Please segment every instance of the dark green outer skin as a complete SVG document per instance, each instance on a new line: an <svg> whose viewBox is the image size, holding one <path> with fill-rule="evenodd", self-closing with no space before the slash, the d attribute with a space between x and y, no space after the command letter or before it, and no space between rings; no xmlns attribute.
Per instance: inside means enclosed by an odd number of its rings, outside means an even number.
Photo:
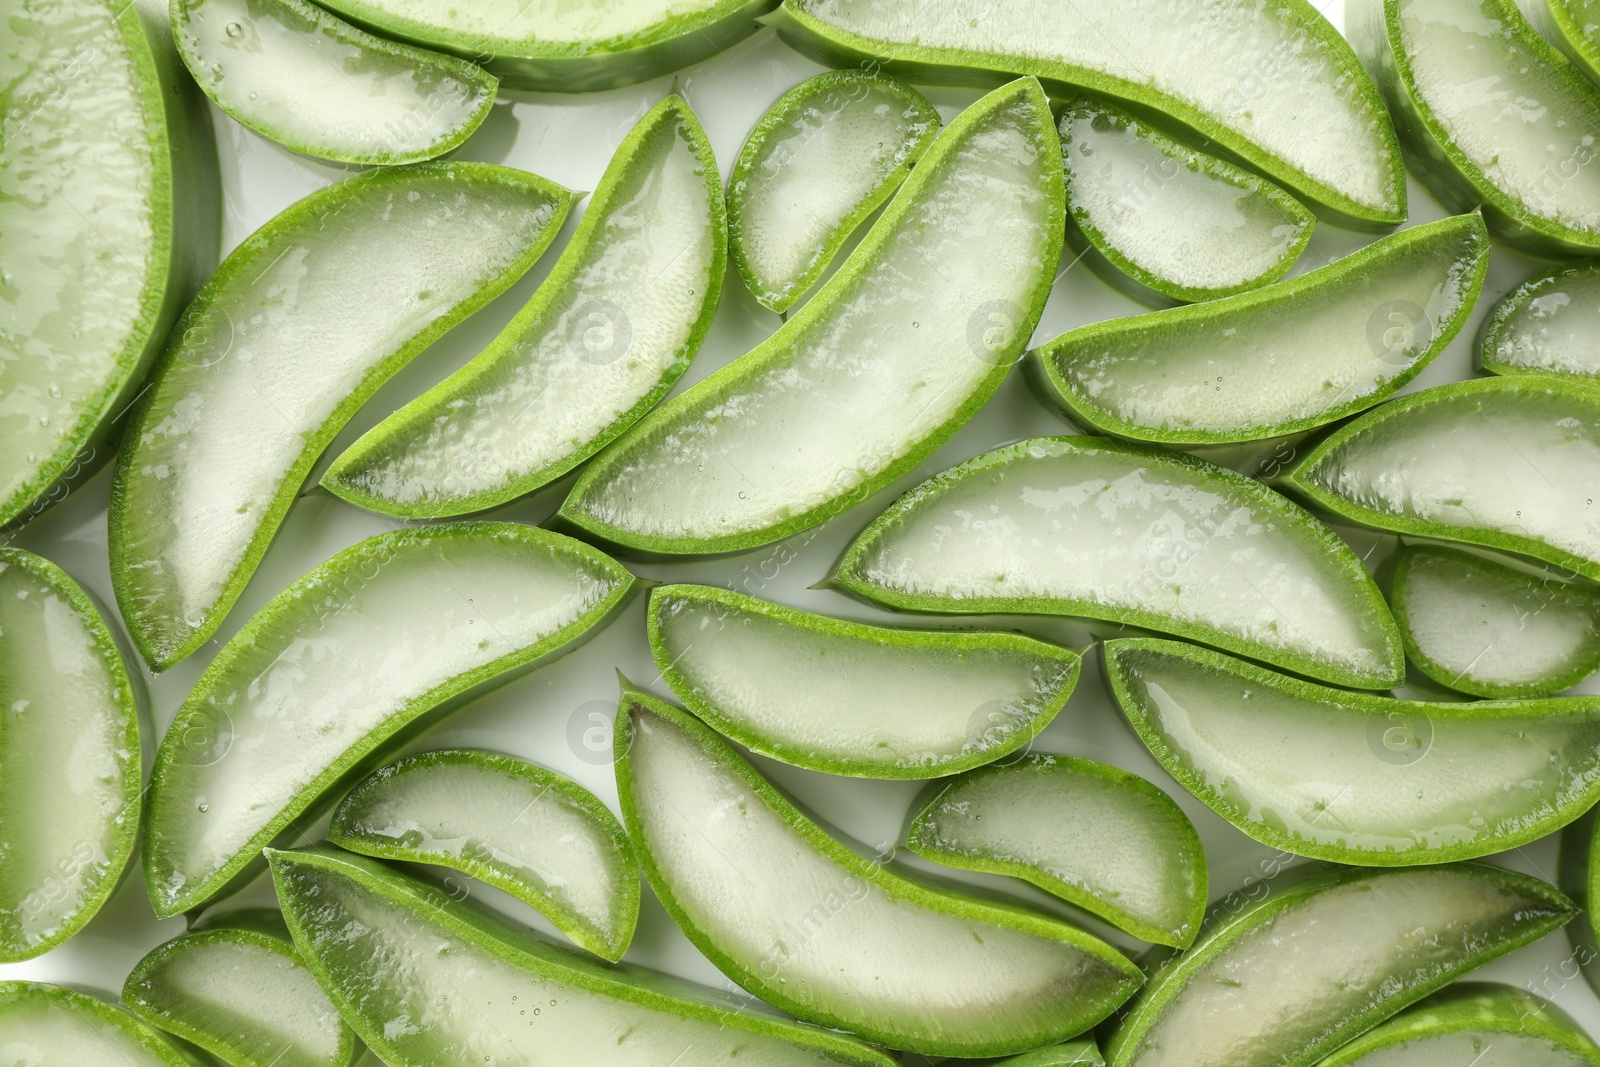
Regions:
<svg viewBox="0 0 1600 1067"><path fill-rule="evenodd" d="M1580 908L1566 927L1574 951L1572 957L1591 989L1600 995L1600 925L1594 909L1600 902L1600 851L1596 847L1600 826L1600 819L1594 809L1563 829L1560 837L1557 884Z"/></svg>
<svg viewBox="0 0 1600 1067"><path fill-rule="evenodd" d="M1532 0L1537 5L1535 14L1541 7L1546 18L1530 19L1536 29L1542 33L1581 70L1592 80L1600 82L1600 35L1585 31L1585 27L1573 16L1574 0Z"/></svg>
<svg viewBox="0 0 1600 1067"><path fill-rule="evenodd" d="M67 987L31 981L0 981L0 1004L9 999L25 997L38 997L55 1001L66 1009L109 1025L123 1032L127 1039L159 1059L163 1059L174 1067L208 1067L201 1059L168 1039L164 1034L151 1028L127 1011L98 997ZM110 1063L99 1065L79 1064L75 1065L57 1064L47 1060L41 1067L115 1067Z"/></svg>

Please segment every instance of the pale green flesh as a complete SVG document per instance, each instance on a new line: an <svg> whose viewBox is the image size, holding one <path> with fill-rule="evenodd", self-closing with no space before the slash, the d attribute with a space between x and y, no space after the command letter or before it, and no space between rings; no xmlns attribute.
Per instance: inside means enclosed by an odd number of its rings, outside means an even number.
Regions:
<svg viewBox="0 0 1600 1067"><path fill-rule="evenodd" d="M684 553L722 551L765 543L828 518L904 470L944 439L990 395L1025 344L1054 273L1061 247L1062 180L1048 106L1036 84L1018 81L978 101L938 138L872 230L826 286L766 342L645 418L586 470L562 508L562 517L609 540L654 551Z"/></svg>
<svg viewBox="0 0 1600 1067"><path fill-rule="evenodd" d="M1571 374L1600 378L1600 264L1589 262L1559 268L1537 276L1517 288L1495 308L1486 330L1480 354L1484 369L1499 373L1543 372Z"/></svg>
<svg viewBox="0 0 1600 1067"><path fill-rule="evenodd" d="M1122 621L1201 640L1331 681L1375 688L1398 684L1401 668L1399 638L1377 591L1351 551L1299 507L1228 470L1147 448L1084 437L1034 439L978 458L915 488L855 540L834 579L856 593L907 610L950 612L1017 612L1078 615Z"/></svg>
<svg viewBox="0 0 1600 1067"><path fill-rule="evenodd" d="M104 625L70 579L51 565L18 550L0 549L0 960L11 961L38 955L80 929L111 893L131 858L139 815L140 743L137 710L126 671Z"/></svg>
<svg viewBox="0 0 1600 1067"><path fill-rule="evenodd" d="M1600 698L1576 698L1514 703L1455 703L1402 701L1316 686L1174 642L1117 640L1107 643L1107 668L1118 703L1156 758L1196 796L1251 837L1295 853L1360 865L1407 865L1482 856L1534 840L1574 819L1600 796Z"/></svg>
<svg viewBox="0 0 1600 1067"><path fill-rule="evenodd" d="M1478 1032L1469 1031L1412 1039L1382 1048L1350 1062L1361 1067L1578 1067L1595 1064L1595 1060L1543 1038L1503 1032Z"/></svg>
<svg viewBox="0 0 1600 1067"><path fill-rule="evenodd" d="M1067 650L1007 634L925 634L861 626L797 612L721 590L676 585L653 593L651 608L652 650L667 682L701 716L732 737L766 755L813 769L869 777L929 779L1000 757L1032 737L1062 706L1078 679L1078 658Z"/></svg>
<svg viewBox="0 0 1600 1067"><path fill-rule="evenodd" d="M1323 1062L1319 1067L1593 1067L1600 1062L1600 1050L1560 1008L1538 996L1511 987L1484 982L1463 982L1447 987L1356 1039Z"/></svg>
<svg viewBox="0 0 1600 1067"><path fill-rule="evenodd" d="M1487 234L1477 216L1462 216L1406 230L1299 278L1217 302L1085 326L1041 345L1036 354L1049 378L1048 388L1069 413L1102 430L1138 439L1174 443L1255 440L1323 424L1382 400L1423 369L1461 329L1479 294L1489 255Z"/></svg>
<svg viewBox="0 0 1600 1067"><path fill-rule="evenodd" d="M715 964L752 993L803 1019L850 1030L894 1048L968 1057L1019 1051L1077 1034L1102 1018L1136 986L1114 952L1056 920L1016 921L1018 915L918 885L848 854L768 788L753 789L754 770L694 720L635 694L627 710L632 720L626 757L617 764L625 821L643 853L652 885L679 925Z"/></svg>
<svg viewBox="0 0 1600 1067"><path fill-rule="evenodd" d="M1186 946L1197 933L1206 895L1206 866L1199 840L1179 808L1150 784L1103 765L1047 754L1033 754L1019 764L984 768L955 779L928 799L916 813L908 838L909 848L925 858L959 868L988 871L1025 878L1139 936L1160 943Z"/></svg>
<svg viewBox="0 0 1600 1067"><path fill-rule="evenodd" d="M176 0L173 36L188 67L208 96L237 121L293 149L322 158L356 163L393 164L432 158L458 145L484 119L495 97L495 81L472 64L374 37L301 0Z"/></svg>
<svg viewBox="0 0 1600 1067"><path fill-rule="evenodd" d="M693 358L723 282L725 238L719 180L704 134L683 100L671 96L646 117L619 149L574 238L532 301L482 355L374 428L334 462L323 483L352 502L391 514L452 515L496 505L546 484L595 452L663 396Z"/></svg>
<svg viewBox="0 0 1600 1067"><path fill-rule="evenodd" d="M168 729L156 759L146 818L146 885L159 914L172 914L197 905L216 893L366 755L445 699L575 639L602 619L632 584L625 571L594 551L530 527L486 523L428 527L370 538L315 570L263 608L208 668Z"/></svg>
<svg viewBox="0 0 1600 1067"><path fill-rule="evenodd" d="M317 456L359 405L434 335L508 285L552 236L568 202L559 189L521 172L475 164L438 163L378 171L329 188L288 209L231 254L179 324L151 389L132 421L118 464L109 523L118 603L140 650L160 669L184 657L210 635L233 604Z"/></svg>
<svg viewBox="0 0 1600 1067"><path fill-rule="evenodd" d="M364 1040L394 1067L478 1064L487 1067L663 1067L672 1063L730 1067L893 1067L888 1058L864 1045L710 999L710 993L639 970L613 971L527 938L456 919L455 902L405 876L344 855L316 865L295 852L274 856L274 876L299 948Z"/></svg>
<svg viewBox="0 0 1600 1067"><path fill-rule="evenodd" d="M790 91L769 110L742 149L728 190L731 254L757 301L774 311L785 312L818 279L864 211L889 197L939 129L939 115L919 93L900 82L853 71L819 75Z"/></svg>
<svg viewBox="0 0 1600 1067"><path fill-rule="evenodd" d="M163 299L170 233L162 232L157 198L171 195L157 188L160 148L149 140L149 99L129 35L143 47L136 10L108 0L4 0L0 12L6 30L0 48L0 84L6 85L5 165L0 172L0 356L0 523L15 517L67 467L85 438L110 411L114 398L143 355Z"/></svg>
<svg viewBox="0 0 1600 1067"><path fill-rule="evenodd" d="M1410 549L1400 559L1391 596L1411 660L1428 676L1452 689L1484 697L1545 696L1568 687L1600 667L1600 591L1547 574L1541 577L1464 552L1429 546Z"/></svg>
<svg viewBox="0 0 1600 1067"><path fill-rule="evenodd" d="M1205 300L1279 279L1293 264L1312 234L1313 216L1284 193L1249 172L1179 145L1126 113L1099 103L1078 103L1063 116L1060 127L1067 178L1069 212L1092 244L1141 282L1176 300Z"/></svg>
<svg viewBox="0 0 1600 1067"><path fill-rule="evenodd" d="M1600 484L1600 389L1568 379L1523 374L1436 387L1386 405L1337 431L1288 474L1290 484L1351 519L1394 531L1487 545L1529 554L1593 578L1600 578L1600 511L1594 488Z"/></svg>
<svg viewBox="0 0 1600 1067"><path fill-rule="evenodd" d="M191 1067L197 1062L181 1054L125 1011L68 988L23 982L0 982L0 1067L88 1067L95 1064L110 1067Z"/></svg>
<svg viewBox="0 0 1600 1067"><path fill-rule="evenodd" d="M617 821L576 784L523 762L483 752L433 752L387 765L352 791L336 812L327 838L342 847L382 858L441 864L488 880L540 910L578 944L612 961L620 958L631 940L638 913L638 868Z"/></svg>

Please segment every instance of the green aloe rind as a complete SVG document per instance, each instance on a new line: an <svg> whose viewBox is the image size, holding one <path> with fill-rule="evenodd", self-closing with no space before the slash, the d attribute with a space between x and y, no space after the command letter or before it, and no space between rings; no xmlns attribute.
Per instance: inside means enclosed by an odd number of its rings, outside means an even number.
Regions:
<svg viewBox="0 0 1600 1067"><path fill-rule="evenodd" d="M905 473L965 423L999 386L1039 318L1059 259L1064 206L1057 140L1047 100L1037 82L1023 78L987 95L965 111L937 138L852 254L821 289L767 341L660 407L624 434L581 473L558 517L588 534L628 549L665 555L731 552L764 544L824 522Z"/></svg>
<svg viewBox="0 0 1600 1067"><path fill-rule="evenodd" d="M1473 312L1489 261L1489 236L1479 215L1468 214L1408 228L1314 271L1246 293L1201 304L1091 324L1067 332L1031 352L1025 365L1035 389L1072 419L1101 432L1141 441L1187 445L1259 440L1314 428L1371 407L1409 383L1452 341Z"/></svg>
<svg viewBox="0 0 1600 1067"><path fill-rule="evenodd" d="M144 876L154 909L162 918L190 910L254 876L261 849L304 828L340 786L366 775L387 750L474 696L588 636L621 606L637 582L625 569L589 546L536 528L506 523L460 523L399 530L366 539L308 572L262 608L214 658L170 724L156 755L145 816Z"/></svg>
<svg viewBox="0 0 1600 1067"><path fill-rule="evenodd" d="M353 788L334 812L327 839L346 850L382 859L438 865L459 871L509 893L539 911L576 944L612 962L621 959L633 937L639 913L639 865L625 831L604 804L572 780L514 757L481 751L447 750L415 754L384 766Z"/></svg>
<svg viewBox="0 0 1600 1067"><path fill-rule="evenodd" d="M181 310L216 264L220 201L216 153L205 103L184 78L164 20L138 4L83 0L45 6L8 0L0 8L8 32L0 43L0 82L7 86L3 137L7 167L0 171L0 276L5 277L5 336L0 342L0 392L7 400L0 422L0 525L25 522L70 492L111 457L124 416Z"/></svg>
<svg viewBox="0 0 1600 1067"><path fill-rule="evenodd" d="M1550 934L1574 913L1570 902L1552 886L1531 877L1475 862L1395 870L1311 866L1279 874L1263 893L1237 894L1216 905L1196 946L1158 972L1120 1020L1105 1049L1109 1067L1191 1067L1197 1063L1247 1067L1310 1067L1361 1033L1460 976Z"/></svg>
<svg viewBox="0 0 1600 1067"><path fill-rule="evenodd" d="M34 958L67 940L84 927L111 896L131 864L139 825L142 795L141 680L127 670L117 642L88 595L64 572L47 560L19 548L0 549L0 751L0 963Z"/></svg>
<svg viewBox="0 0 1600 1067"><path fill-rule="evenodd" d="M233 251L184 314L130 423L113 479L109 518L109 546L116 597L131 636L149 665L160 671L188 656L213 634L242 591L323 449L379 386L444 332L504 290L527 270L553 239L572 201L568 191L527 172L475 163L436 162L370 171L312 194L280 213ZM369 285L358 281L363 272L380 271Z"/></svg>
<svg viewBox="0 0 1600 1067"><path fill-rule="evenodd" d="M1085 616L1157 630L1203 642L1336 684L1389 689L1404 678L1401 640L1381 594L1352 550L1310 514L1252 479L1191 456L1099 437L1034 438L981 455L916 486L872 522L846 550L831 580L836 586L898 610L952 614L1009 613Z"/></svg>
<svg viewBox="0 0 1600 1067"><path fill-rule="evenodd" d="M1600 385L1569 377L1530 374L1472 380L1434 387L1390 401L1330 433L1284 474L1285 485L1315 505L1359 524L1394 533L1467 543L1529 556L1565 569L1568 577L1600 578L1600 511L1593 488L1600 483Z"/></svg>
<svg viewBox="0 0 1600 1067"><path fill-rule="evenodd" d="M1595 0L1517 0L1518 7L1533 27L1577 65L1591 80L1600 81L1600 20Z"/></svg>
<svg viewBox="0 0 1600 1067"><path fill-rule="evenodd" d="M1569 688L1600 669L1600 591L1585 583L1564 581L1548 572L1535 573L1473 553L1441 546L1424 545L1405 548L1389 563L1388 596L1410 660L1425 676L1455 691L1486 698L1545 697Z"/></svg>
<svg viewBox="0 0 1600 1067"><path fill-rule="evenodd" d="M1206 0L1176 18L1157 0L1112 6L1077 5L1044 13L1024 7L997 8L971 0L935 0L910 9L886 0L788 0L769 20L787 43L830 66L886 69L915 81L986 85L1017 75L1037 76L1055 91L1085 90L1150 110L1197 133L1348 225L1376 230L1405 220L1405 177L1393 128L1377 91L1341 35L1306 2L1288 0L1255 5L1238 0ZM1225 63L1232 76L1219 76L1218 63Z"/></svg>
<svg viewBox="0 0 1600 1067"><path fill-rule="evenodd" d="M1595 176L1596 138L1600 138L1600 90L1530 26L1511 0L1356 0L1347 12L1347 32L1389 105L1412 170L1447 207L1460 212L1481 207L1491 232L1500 240L1534 254L1568 257L1600 251L1600 177ZM1505 106L1510 98L1529 102L1527 108ZM1485 95L1483 85L1500 87Z"/></svg>
<svg viewBox="0 0 1600 1067"><path fill-rule="evenodd" d="M590 1063L607 1067L659 1067L693 1048L693 1063L747 1067L895 1067L889 1056L851 1037L769 1015L752 1005L642 968L606 965L510 926L420 880L370 859L328 848L268 853L283 912L304 960L360 1037L387 1063L403 1067L472 1062L495 1067L522 1067L530 1063Z"/></svg>
<svg viewBox="0 0 1600 1067"><path fill-rule="evenodd" d="M773 7L777 0L629 0L601 5L560 3L552 0L498 0L470 5L419 5L402 0L332 0L325 6L354 22L387 36L473 59L497 75L507 88L562 93L598 91L634 84L717 56L755 31L757 17Z"/></svg>
<svg viewBox="0 0 1600 1067"><path fill-rule="evenodd" d="M1600 260L1561 264L1528 279L1497 303L1485 321L1479 345L1479 361L1484 370L1497 374L1539 373L1568 374L1600 379L1600 279Z"/></svg>
<svg viewBox="0 0 1600 1067"><path fill-rule="evenodd" d="M0 981L0 1052L8 1064L31 1065L114 1064L118 1067L202 1067L201 1061L121 1008L71 988L26 981Z"/></svg>
<svg viewBox="0 0 1600 1067"><path fill-rule="evenodd" d="M1315 216L1279 187L1250 171L1178 143L1134 115L1106 102L1084 98L1070 104L1059 122L1066 173L1067 203L1072 222L1067 239L1104 278L1136 299L1159 306L1216 299L1244 292L1279 279L1291 268L1313 236Z"/></svg>
<svg viewBox="0 0 1600 1067"><path fill-rule="evenodd" d="M647 619L652 654L664 680L692 712L727 737L765 756L826 773L885 779L922 779L954 774L1002 758L1031 741L1064 706L1079 679L1080 657L1070 650L1013 633L912 630L869 625L801 611L721 588L670 584L652 590Z"/></svg>
<svg viewBox="0 0 1600 1067"><path fill-rule="evenodd" d="M1093 1037L1066 1042L1003 1059L992 1061L994 1067L1104 1067L1104 1060Z"/></svg>
<svg viewBox="0 0 1600 1067"><path fill-rule="evenodd" d="M934 784L914 807L906 838L908 848L921 857L954 868L1019 877L1146 941L1183 948L1197 936L1207 903L1207 868L1200 840L1189 820L1165 793L1140 777L1101 763L1054 754L1032 753L1019 762L981 768Z"/></svg>
<svg viewBox="0 0 1600 1067"><path fill-rule="evenodd" d="M1462 982L1443 989L1350 1042L1318 1065L1324 1067L1396 1067L1404 1063L1500 1063L1547 1067L1593 1067L1600 1064L1600 1050L1572 1018L1554 1004L1530 992L1489 982Z"/></svg>
<svg viewBox="0 0 1600 1067"><path fill-rule="evenodd" d="M735 266L748 289L764 307L783 314L819 279L854 230L893 194L940 130L940 115L918 91L895 78L862 70L821 73L789 90L764 114L743 145L730 177L727 195L730 251Z"/></svg>
<svg viewBox="0 0 1600 1067"><path fill-rule="evenodd" d="M1117 639L1106 643L1104 660L1111 693L1137 734L1164 768L1198 799L1250 837L1290 853L1354 865L1389 867L1472 859L1524 845L1571 822L1600 799L1600 696L1458 703L1408 701L1327 687L1285 676L1197 646L1155 639Z"/></svg>
<svg viewBox="0 0 1600 1067"><path fill-rule="evenodd" d="M219 108L248 128L295 151L323 159L362 165L389 165L416 162L440 156L459 146L486 118L495 100L497 80L472 62L372 36L304 0L171 0L171 21L177 51L198 85Z"/></svg>
<svg viewBox="0 0 1600 1067"><path fill-rule="evenodd" d="M218 924L195 928L156 947L135 965L124 983L122 997L128 1009L151 1026L196 1045L234 1067L350 1067L361 1052L353 1034L300 958L277 911L223 916Z"/></svg>
<svg viewBox="0 0 1600 1067"><path fill-rule="evenodd" d="M1557 884L1579 907L1566 928L1581 973L1590 987L1600 993L1600 924L1597 920L1596 906L1600 904L1600 852L1596 847L1596 836L1600 831L1600 820L1593 809L1563 829L1559 839Z"/></svg>
<svg viewBox="0 0 1600 1067"><path fill-rule="evenodd" d="M532 299L478 357L370 430L335 460L321 481L328 490L358 506L394 516L414 518L459 515L496 506L546 485L595 454L658 403L691 364L715 311L724 277L727 239L719 172L707 137L687 102L673 93L644 116L618 148L570 242Z"/></svg>
<svg viewBox="0 0 1600 1067"><path fill-rule="evenodd" d="M803 814L711 729L670 704L626 687L616 721L617 782L623 815L654 893L693 944L737 984L792 1015L904 1050L967 1057L1009 1055L1077 1035L1105 1018L1140 985L1139 972L1120 953L1070 924L1017 905L990 901L912 880L854 852Z"/></svg>

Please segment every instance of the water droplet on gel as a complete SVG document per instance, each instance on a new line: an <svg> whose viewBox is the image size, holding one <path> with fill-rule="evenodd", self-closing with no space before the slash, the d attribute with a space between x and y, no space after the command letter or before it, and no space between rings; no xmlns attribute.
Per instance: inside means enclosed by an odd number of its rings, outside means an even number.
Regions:
<svg viewBox="0 0 1600 1067"><path fill-rule="evenodd" d="M226 27L225 31L228 37L238 38L243 32L243 28L238 22L230 22Z"/></svg>
<svg viewBox="0 0 1600 1067"><path fill-rule="evenodd" d="M62 391L59 385L55 383L51 383L47 391L49 396L53 399L59 399L62 395Z"/></svg>
<svg viewBox="0 0 1600 1067"><path fill-rule="evenodd" d="M203 814L208 812L209 808L208 804L204 802L197 803L197 811Z"/></svg>

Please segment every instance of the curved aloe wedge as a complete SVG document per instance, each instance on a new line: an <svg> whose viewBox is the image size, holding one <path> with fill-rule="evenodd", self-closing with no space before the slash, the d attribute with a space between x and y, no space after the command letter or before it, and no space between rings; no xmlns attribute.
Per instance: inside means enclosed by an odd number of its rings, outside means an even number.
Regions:
<svg viewBox="0 0 1600 1067"><path fill-rule="evenodd" d="M1526 844L1571 822L1600 799L1600 697L1459 703L1407 701L1322 687L1187 644L1153 639L1117 639L1105 644L1105 665L1112 693L1136 732L1164 768L1195 796L1250 837L1289 852L1353 865L1402 866L1475 858Z"/></svg>
<svg viewBox="0 0 1600 1067"><path fill-rule="evenodd" d="M215 149L204 101L186 85L162 20L137 4L90 0L46 4L5 0L0 3L0 84L4 84L4 167L0 169L0 454L0 525L26 519L47 507L111 456L120 420L181 309L216 263L220 195Z"/></svg>
<svg viewBox="0 0 1600 1067"><path fill-rule="evenodd" d="M1093 1038L1087 1038L1062 1043L1015 1056L992 1061L994 1067L1104 1067L1104 1060Z"/></svg>
<svg viewBox="0 0 1600 1067"><path fill-rule="evenodd" d="M1600 379L1600 268L1600 260L1560 265L1527 280L1496 304L1484 326L1478 355L1483 369L1498 374L1535 373L1571 374Z"/></svg>
<svg viewBox="0 0 1600 1067"><path fill-rule="evenodd" d="M1282 277L1300 256L1313 234L1314 216L1280 188L1249 171L1177 143L1126 111L1098 100L1080 99L1069 106L1059 122L1066 172L1068 208L1073 224L1067 235L1104 278L1136 298L1156 305L1216 299L1252 289Z"/></svg>
<svg viewBox="0 0 1600 1067"><path fill-rule="evenodd" d="M572 239L535 295L492 344L474 360L372 429L337 459L322 479L324 487L358 506L405 518L456 515L496 506L547 484L594 454L655 405L690 365L715 311L725 271L726 237L719 172L703 130L684 99L671 94L647 114L620 145Z"/></svg>
<svg viewBox="0 0 1600 1067"><path fill-rule="evenodd" d="M1578 1067L1600 1066L1600 1048L1557 1006L1531 993L1494 983L1465 982L1448 987L1363 1034L1321 1062L1320 1067Z"/></svg>
<svg viewBox="0 0 1600 1067"><path fill-rule="evenodd" d="M1396 392L1431 363L1464 326L1480 294L1489 258L1489 239L1480 216L1469 214L1409 228L1322 268L1255 291L1202 304L1095 323L1068 332L1031 351L1026 366L1037 389L1075 420L1112 435L1167 444L1201 444L1258 440L1320 426L1366 408Z"/></svg>
<svg viewBox="0 0 1600 1067"><path fill-rule="evenodd" d="M1201 842L1189 821L1164 792L1137 776L1097 762L1050 754L1031 754L1022 762L1001 767L985 767L937 784L918 803L907 834L907 845L915 854L946 866L1019 877L1145 940L1183 948L1192 942L1199 930L1207 900L1207 871Z"/></svg>
<svg viewBox="0 0 1600 1067"><path fill-rule="evenodd" d="M1558 859L1558 885L1577 903L1579 910L1568 924L1567 933L1583 976L1592 989L1600 992L1600 925L1597 921L1596 905L1600 903L1600 851L1596 847L1596 837L1600 830L1600 821L1593 810L1569 825L1561 832Z"/></svg>
<svg viewBox="0 0 1600 1067"><path fill-rule="evenodd" d="M987 4L979 0L933 0L909 8L891 0L788 0L773 19L785 41L832 66L874 65L920 80L986 84L1006 75L1033 75L1056 87L1082 88L1158 111L1200 134L1350 225L1376 229L1405 220L1405 172L1383 102L1347 44L1327 21L1303 0L1199 0L1176 9L1161 0L1041 7Z"/></svg>
<svg viewBox="0 0 1600 1067"><path fill-rule="evenodd" d="M386 1063L401 1067L472 1063L492 1067L585 1064L595 1067L662 1067L672 1063L730 1067L895 1067L890 1057L853 1038L768 1015L749 1004L638 967L610 967L507 926L429 885L370 859L331 850L268 852L283 911L304 960L359 1035Z"/></svg>
<svg viewBox="0 0 1600 1067"><path fill-rule="evenodd" d="M919 92L899 80L863 70L821 73L790 90L769 109L744 143L729 180L728 214L731 257L746 286L761 304L776 312L785 312L819 279L856 226L891 197L940 130L939 114Z"/></svg>
<svg viewBox="0 0 1600 1067"><path fill-rule="evenodd" d="M653 590L647 617L652 653L665 681L693 712L728 737L761 754L812 770L871 778L924 779L956 773L1001 758L1027 743L1055 717L1070 696L1079 678L1080 657L1072 651L1014 633L898 629L868 625L802 612L721 588L673 584Z"/></svg>
<svg viewBox="0 0 1600 1067"><path fill-rule="evenodd" d="M1467 552L1432 545L1406 548L1393 560L1388 589L1389 599L1410 660L1425 675L1444 686L1476 696L1493 698L1544 697L1568 688L1600 669L1600 591L1590 586L1538 575Z"/></svg>
<svg viewBox="0 0 1600 1067"><path fill-rule="evenodd" d="M356 786L335 810L327 839L348 850L378 858L440 865L468 874L513 895L541 912L576 944L608 960L619 961L632 939L639 912L639 866L625 832L610 811L595 797L571 780L520 759L481 751L453 750L416 754L387 765Z"/></svg>
<svg viewBox="0 0 1600 1067"><path fill-rule="evenodd" d="M217 925L198 927L158 946L136 964L123 985L123 1000L129 1010L153 1026L196 1045L234 1067L349 1067L360 1053L353 1034L299 956L277 912L257 909L224 916Z"/></svg>
<svg viewBox="0 0 1600 1067"><path fill-rule="evenodd" d="M1592 80L1600 81L1600 16L1600 7L1595 0L1517 0L1517 6L1533 27L1568 57Z"/></svg>
<svg viewBox="0 0 1600 1067"><path fill-rule="evenodd" d="M1600 483L1600 386L1567 377L1523 375L1467 381L1436 387L1396 399L1333 432L1285 474L1286 483L1318 505L1358 523L1393 532L1477 544L1532 556L1592 579L1600 579L1600 510L1595 489Z"/></svg>
<svg viewBox="0 0 1600 1067"><path fill-rule="evenodd" d="M816 295L766 342L667 403L630 430L583 472L558 514L584 531L629 548L666 554L726 552L761 545L826 521L906 472L964 423L999 386L1039 318L1059 260L1064 222L1063 181L1050 107L1037 82L1026 78L997 90L966 109L935 142L848 260Z"/></svg>
<svg viewBox="0 0 1600 1067"><path fill-rule="evenodd" d="M1482 208L1491 231L1502 241L1535 254L1570 256L1600 250L1600 177L1592 165L1600 151L1600 90L1527 24L1512 0L1353 0L1347 12L1347 32L1389 104L1413 171L1443 203L1458 211Z"/></svg>
<svg viewBox="0 0 1600 1067"><path fill-rule="evenodd" d="M325 159L358 164L399 164L434 158L459 146L483 122L495 100L497 80L471 62L375 37L302 0L171 0L173 33L180 56L202 90L227 114L251 129L298 152Z"/></svg>
<svg viewBox="0 0 1600 1067"><path fill-rule="evenodd" d="M634 84L715 56L755 31L757 17L772 7L777 0L621 0L611 3L570 3L563 0L490 0L469 4L404 0L332 0L325 6L382 34L468 57L486 65L511 88L555 92L589 92Z"/></svg>
<svg viewBox="0 0 1600 1067"><path fill-rule="evenodd" d="M1381 595L1352 550L1302 509L1247 477L1190 456L1099 438L1036 438L977 457L916 486L869 525L847 549L831 581L853 593L900 610L943 613L1014 613L1079 615L1145 627L1205 642L1338 684L1387 689L1404 678L1400 638Z"/></svg>
<svg viewBox="0 0 1600 1067"><path fill-rule="evenodd" d="M141 802L141 736L139 714L142 685L128 673L112 635L91 600L71 578L50 562L20 549L0 548L0 963L32 958L67 940L88 923L120 883L134 852Z"/></svg>
<svg viewBox="0 0 1600 1067"><path fill-rule="evenodd" d="M1158 973L1126 1013L1105 1048L1109 1067L1310 1067L1345 1042L1463 974L1546 936L1573 914L1571 902L1546 882L1476 862L1402 870L1315 867L1278 876L1266 895L1220 906L1193 948Z"/></svg>
<svg viewBox="0 0 1600 1067"><path fill-rule="evenodd" d="M186 657L210 637L241 593L322 450L379 386L442 333L499 294L529 268L554 237L571 203L567 191L524 171L471 163L423 163L404 168L383 168L318 191L272 219L229 255L178 324L151 387L134 413L115 470L109 517L109 544L116 597L133 640L151 667L161 671Z"/></svg>
<svg viewBox="0 0 1600 1067"><path fill-rule="evenodd" d="M619 607L636 582L622 567L588 546L532 527L497 523L462 523L421 527L374 536L330 558L276 596L217 654L177 713L157 752L145 818L144 871L152 905L162 918L189 910L251 876L262 848L297 831L337 786L365 774L386 745L400 741L474 695L585 636Z"/></svg>
<svg viewBox="0 0 1600 1067"><path fill-rule="evenodd" d="M1080 930L1042 913L927 886L856 854L804 815L710 729L679 709L627 687L616 720L617 783L624 820L640 849L645 873L665 908L692 942L732 980L788 1013L911 1052L964 1057L1007 1055L1077 1035L1109 1015L1141 984L1138 970L1115 950Z"/></svg>
<svg viewBox="0 0 1600 1067"><path fill-rule="evenodd" d="M52 1067L72 1065L111 1065L115 1067L199 1067L200 1062L122 1009L74 989L34 982L0 981L0 1062L9 1067Z"/></svg>

